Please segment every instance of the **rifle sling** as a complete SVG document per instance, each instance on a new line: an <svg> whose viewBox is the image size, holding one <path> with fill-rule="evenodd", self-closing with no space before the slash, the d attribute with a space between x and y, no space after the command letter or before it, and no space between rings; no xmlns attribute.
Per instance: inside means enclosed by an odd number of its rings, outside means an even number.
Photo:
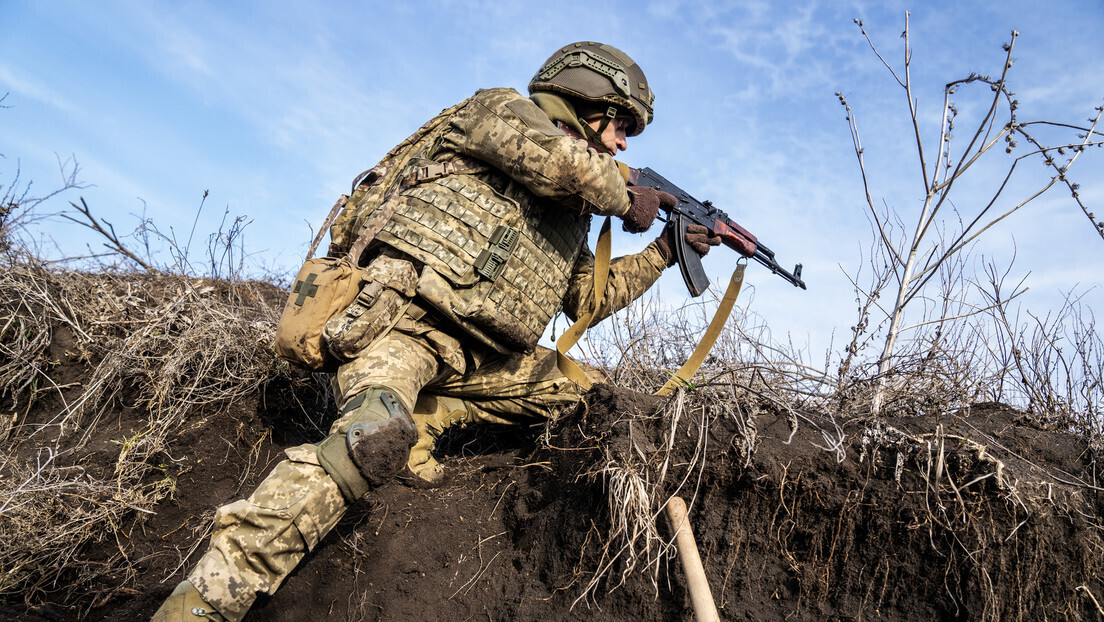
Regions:
<svg viewBox="0 0 1104 622"><path fill-rule="evenodd" d="M560 371L584 390L591 390L593 382L576 362L566 354L578 341L600 309L609 273L611 249L610 220L607 216L601 229L596 247L593 281L594 292L592 298L595 302L590 312L582 314L556 341L557 360ZM729 317L742 287L746 264L739 263L731 276L729 284L714 316L695 350L681 368L675 372L665 385L654 393L658 396L667 396L680 387L692 386L689 380L697 372L714 345Z"/></svg>
<svg viewBox="0 0 1104 622"><path fill-rule="evenodd" d="M590 313L584 313L558 338L556 345L558 366L561 372L584 390L590 390L594 383L576 362L565 354L576 344L600 310L604 297L610 267L611 247L611 219L607 216L601 228L595 250L595 259L593 277L592 307Z"/></svg>
<svg viewBox="0 0 1104 622"><path fill-rule="evenodd" d="M672 376L665 385L654 394L663 397L670 394L678 387L692 386L689 380L698 370L709 353L725 324L730 314L742 286L746 263L739 263L732 275L728 286L715 314L697 347L683 366L676 372Z"/></svg>

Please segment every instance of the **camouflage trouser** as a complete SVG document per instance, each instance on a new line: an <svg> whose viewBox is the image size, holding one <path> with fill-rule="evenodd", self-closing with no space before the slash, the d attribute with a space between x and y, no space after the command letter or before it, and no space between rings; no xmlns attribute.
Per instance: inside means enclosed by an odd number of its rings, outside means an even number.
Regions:
<svg viewBox="0 0 1104 622"><path fill-rule="evenodd" d="M286 450L287 459L276 466L249 498L225 505L216 511L210 547L188 578L208 603L232 622L241 620L259 593L273 594L284 578L337 522L348 507L337 486L319 464L315 445L303 445Z"/></svg>
<svg viewBox="0 0 1104 622"><path fill-rule="evenodd" d="M462 399L473 422L523 424L552 419L562 407L578 402L580 389L558 371L555 352L542 348L529 355L489 355L482 346L462 350L459 342L425 323L404 318L395 329L381 337L355 359L339 368L337 382L343 404L373 386L387 386L418 416L416 406L436 401L417 398L438 395ZM259 593L272 594L308 551L312 550L347 510L347 504L333 480L320 465L313 443L287 449L287 460L280 462L249 498L222 507L216 512L211 546L188 578L219 613L235 622L243 617ZM342 423L337 421L330 433Z"/></svg>

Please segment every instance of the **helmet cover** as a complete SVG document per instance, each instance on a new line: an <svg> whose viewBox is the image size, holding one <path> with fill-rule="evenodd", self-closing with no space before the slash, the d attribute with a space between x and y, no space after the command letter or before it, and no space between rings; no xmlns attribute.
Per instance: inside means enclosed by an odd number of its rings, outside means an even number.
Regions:
<svg viewBox="0 0 1104 622"><path fill-rule="evenodd" d="M634 122L627 132L629 136L639 135L653 118L654 96L641 69L628 55L614 47L594 42L577 42L561 48L546 61L530 81L528 88L530 94L540 91L549 91L594 104L608 104L616 108L618 114L626 114L632 117Z"/></svg>

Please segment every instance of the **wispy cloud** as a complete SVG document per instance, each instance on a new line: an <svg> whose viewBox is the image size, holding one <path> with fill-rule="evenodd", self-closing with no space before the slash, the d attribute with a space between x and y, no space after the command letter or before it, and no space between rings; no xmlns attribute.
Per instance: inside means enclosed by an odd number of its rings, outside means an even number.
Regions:
<svg viewBox="0 0 1104 622"><path fill-rule="evenodd" d="M62 113L69 115L78 115L83 111L79 106L48 85L43 80L29 75L0 61L0 84L6 85L6 90L51 107Z"/></svg>

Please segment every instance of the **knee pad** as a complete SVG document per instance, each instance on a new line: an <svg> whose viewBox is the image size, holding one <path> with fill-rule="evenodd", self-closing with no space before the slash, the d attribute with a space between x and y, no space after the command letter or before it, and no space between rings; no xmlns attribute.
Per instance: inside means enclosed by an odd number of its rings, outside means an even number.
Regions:
<svg viewBox="0 0 1104 622"><path fill-rule="evenodd" d="M320 464L333 478L346 498L353 502L363 496L371 487L378 486L392 479L406 464L410 450L417 440L417 430L411 415L392 390L385 387L375 387L362 392L347 403L335 432L319 444L318 455Z"/></svg>

